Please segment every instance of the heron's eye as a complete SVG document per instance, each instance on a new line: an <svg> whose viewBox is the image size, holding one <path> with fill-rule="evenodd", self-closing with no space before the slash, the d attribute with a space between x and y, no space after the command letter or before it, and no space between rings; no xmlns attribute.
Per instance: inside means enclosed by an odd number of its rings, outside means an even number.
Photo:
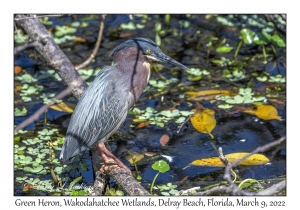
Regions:
<svg viewBox="0 0 300 210"><path fill-rule="evenodd" d="M150 55L153 53L152 50L148 49L150 50L147 50L147 53Z"/></svg>

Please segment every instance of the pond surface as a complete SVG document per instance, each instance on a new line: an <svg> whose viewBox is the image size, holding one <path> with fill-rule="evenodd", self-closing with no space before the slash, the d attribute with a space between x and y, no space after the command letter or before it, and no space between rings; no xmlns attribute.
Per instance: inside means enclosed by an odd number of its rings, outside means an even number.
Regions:
<svg viewBox="0 0 300 210"><path fill-rule="evenodd" d="M112 64L108 56L112 49L126 40L135 37L146 37L157 42L163 52L190 68L190 71L184 71L166 64L153 64L151 77L148 86L133 109L129 113L125 123L109 142L111 150L134 172L136 168L128 163L128 152L145 155L144 159L136 163L144 187L149 190L149 186L157 172L151 168L156 160L165 160L170 166L170 170L158 176L155 185L172 183L177 185L177 190L185 189L195 186L206 187L223 181L224 167L188 165L194 161L219 156L215 148L222 147L224 155L240 152L251 152L258 147L274 141L286 135L286 64L285 35L278 32L274 26L265 20L263 15L133 15L133 20L127 15L107 15L101 45L96 57L80 74L90 83L103 66ZM91 155L88 150L79 161L63 169L57 159L61 149L71 113L49 109L47 112L15 135L15 195L52 195L60 192L55 186L49 170L51 168L63 179L67 186L78 177L82 176L76 184L87 186L92 185L94 178L91 161ZM28 49L15 56L15 65L23 68L22 72L15 76L15 108L28 110L21 116L15 116L14 124L17 125L30 116L51 98L67 87L34 49ZM100 16L96 15L72 15L41 20L74 65L81 63L89 56L97 38ZM262 154L269 159L269 163L238 166L235 170L241 180L249 178L259 180L261 184L286 178L286 146L285 142ZM201 112L206 109L213 110L216 124L210 132L198 132L188 118L191 114ZM262 113L246 114L245 110L258 110L261 105L271 105L278 113ZM72 96L68 96L62 100L73 108L78 101ZM204 94L206 90L227 91L233 94ZM23 190L29 183L33 186L42 185L48 187ZM190 95L186 92L202 93L201 97ZM150 153L155 153L155 158L146 156ZM15 46L22 43L15 38ZM142 122L151 123L143 127ZM161 142L163 136L168 142ZM171 157L171 161L165 157Z"/></svg>

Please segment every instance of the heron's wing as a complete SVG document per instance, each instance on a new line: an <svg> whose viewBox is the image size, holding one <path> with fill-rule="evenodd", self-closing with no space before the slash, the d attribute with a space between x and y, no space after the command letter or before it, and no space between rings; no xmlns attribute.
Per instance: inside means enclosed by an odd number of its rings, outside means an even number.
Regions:
<svg viewBox="0 0 300 210"><path fill-rule="evenodd" d="M64 144L59 158L65 161L81 152L85 151L85 149L91 146L99 140L104 142L121 126L125 119L129 108L128 102L132 96L129 92L125 90L121 82L123 77L115 67L108 67L101 70L91 85L87 89L81 98L76 107L72 116L67 132Z"/></svg>

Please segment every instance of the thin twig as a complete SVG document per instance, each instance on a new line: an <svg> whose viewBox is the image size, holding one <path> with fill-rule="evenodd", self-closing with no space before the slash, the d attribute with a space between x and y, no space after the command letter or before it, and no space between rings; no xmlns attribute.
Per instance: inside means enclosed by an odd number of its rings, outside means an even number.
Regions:
<svg viewBox="0 0 300 210"><path fill-rule="evenodd" d="M274 146L278 145L283 142L286 138L285 136L277 140L260 147L258 147L253 151L247 155L240 159L232 163L225 168L224 176L223 176L226 181L230 184L230 187L232 190L231 194L234 195L239 195L235 193L245 193L245 191L241 191L233 181L232 180L229 171L231 171L233 167L235 167L247 158L256 153L263 152L269 149Z"/></svg>
<svg viewBox="0 0 300 210"><path fill-rule="evenodd" d="M186 124L191 117L191 115L189 115L187 119L180 125L177 131L177 134L181 132L180 131L182 128L184 124Z"/></svg>
<svg viewBox="0 0 300 210"><path fill-rule="evenodd" d="M51 99L49 103L44 105L31 116L18 125L14 130L16 132L21 129L25 127L29 124L33 122L38 119L39 119L39 116L43 113L52 105L58 100L70 94L71 92L71 88L69 87L67 88L58 94L58 95Z"/></svg>
<svg viewBox="0 0 300 210"><path fill-rule="evenodd" d="M63 91L56 96L52 99L51 99L49 103L43 106L38 110L31 116L27 119L25 120L16 127L14 131L16 132L21 129L25 127L29 124L33 122L38 119L39 119L39 116L43 113L52 105L58 100L62 98L71 93L71 88L68 87L68 88ZM83 67L89 63L94 57L98 50L99 49L102 37L104 25L104 20L106 15L102 15L102 20L100 24L98 37L97 40L96 46L95 46L92 54L88 59L78 66L74 68L77 70ZM32 45L36 46L39 43L33 42L32 41ZM23 46L23 48L25 47L27 46Z"/></svg>
<svg viewBox="0 0 300 210"><path fill-rule="evenodd" d="M263 152L271 148L272 147L277 145L283 142L286 138L285 136L277 140L260 147L258 147L253 151L247 155L240 159L232 163L226 167L224 175L224 179L230 183L228 184L233 184L233 183L229 174L230 169L237 166L238 165L243 161L252 155L256 153Z"/></svg>
<svg viewBox="0 0 300 210"><path fill-rule="evenodd" d="M86 66L95 58L96 54L97 53L100 46L100 45L102 38L103 31L104 25L105 16L107 15L103 14L102 17L102 21L100 22L99 31L97 39L97 41L91 55L90 55L88 59L87 59L83 62L80 64L76 66L75 67L76 70L78 70Z"/></svg>
<svg viewBox="0 0 300 210"><path fill-rule="evenodd" d="M14 48L14 55L15 55L24 50L31 47L35 47L40 44L39 42L35 41L33 42L27 42L21 45Z"/></svg>
<svg viewBox="0 0 300 210"><path fill-rule="evenodd" d="M13 19L16 21L29 19L36 18L51 17L59 17L65 15L63 14L59 14L53 15L55 14L49 15L51 14L47 15L43 15L39 16L35 15L29 17L17 18Z"/></svg>

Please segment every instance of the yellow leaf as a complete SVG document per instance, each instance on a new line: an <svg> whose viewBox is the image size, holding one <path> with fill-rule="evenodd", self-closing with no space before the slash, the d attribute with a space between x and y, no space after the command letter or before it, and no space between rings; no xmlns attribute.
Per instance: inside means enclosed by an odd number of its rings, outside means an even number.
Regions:
<svg viewBox="0 0 300 210"><path fill-rule="evenodd" d="M202 96L213 95L235 95L235 94L229 91L225 90L202 90L204 91L192 92L185 92L185 94L192 96L198 97Z"/></svg>
<svg viewBox="0 0 300 210"><path fill-rule="evenodd" d="M209 158L204 158L200 160L196 160L189 164L190 165L200 166L217 167L225 167L225 166L222 162L219 157L213 157ZM252 155L240 163L240 165L261 165L267 163L271 161L265 156L261 154L254 154ZM233 153L225 155L226 158L228 159L229 163L230 164L240 159L249 154L250 153L246 153L240 152L242 153Z"/></svg>
<svg viewBox="0 0 300 210"><path fill-rule="evenodd" d="M234 93L226 90L202 90L204 91L192 92L186 92L184 93L192 97L188 98L188 100L209 100L214 99L217 95L222 96L227 95L232 96L236 95Z"/></svg>
<svg viewBox="0 0 300 210"><path fill-rule="evenodd" d="M139 161L144 158L144 154L142 153L143 154L139 154L135 152L133 152L133 153L129 151L127 155L124 157L131 163L129 164L133 164Z"/></svg>
<svg viewBox="0 0 300 210"><path fill-rule="evenodd" d="M278 116L278 114L277 110L274 106L270 105L255 105L257 106L253 108L249 108L244 111L245 113L255 115L259 118L265 120L275 120L273 119L281 120L281 116Z"/></svg>
<svg viewBox="0 0 300 210"><path fill-rule="evenodd" d="M219 157L213 157L209 158L204 158L200 160L196 160L191 163L190 165L201 166L219 167L223 167L225 166L221 161Z"/></svg>
<svg viewBox="0 0 300 210"><path fill-rule="evenodd" d="M147 122L143 122L138 125L138 126L136 127L141 128L145 127L150 124L150 122L148 120Z"/></svg>
<svg viewBox="0 0 300 210"><path fill-rule="evenodd" d="M215 137L211 134L211 132L214 128L216 125L216 121L214 115L215 112L213 110L209 109L205 109L202 111L191 110L195 112L195 113L190 119L192 124L195 129L202 133L206 133L209 134L212 139Z"/></svg>
<svg viewBox="0 0 300 210"><path fill-rule="evenodd" d="M84 38L80 37L75 37L74 41L77 42L86 42L86 40Z"/></svg>
<svg viewBox="0 0 300 210"><path fill-rule="evenodd" d="M75 105L70 103L60 102L62 103L55 104L49 107L57 111L64 112L73 113L74 109L75 109Z"/></svg>
<svg viewBox="0 0 300 210"><path fill-rule="evenodd" d="M22 86L16 86L14 89L14 91L15 95L20 94L18 93L22 90Z"/></svg>
<svg viewBox="0 0 300 210"><path fill-rule="evenodd" d="M265 164L271 161L265 156L261 154L254 154L252 155L240 163L240 165L260 165ZM250 153L246 153L240 152L242 153L233 153L225 155L225 156L229 161L229 163L231 163L235 161L240 159L249 154Z"/></svg>

